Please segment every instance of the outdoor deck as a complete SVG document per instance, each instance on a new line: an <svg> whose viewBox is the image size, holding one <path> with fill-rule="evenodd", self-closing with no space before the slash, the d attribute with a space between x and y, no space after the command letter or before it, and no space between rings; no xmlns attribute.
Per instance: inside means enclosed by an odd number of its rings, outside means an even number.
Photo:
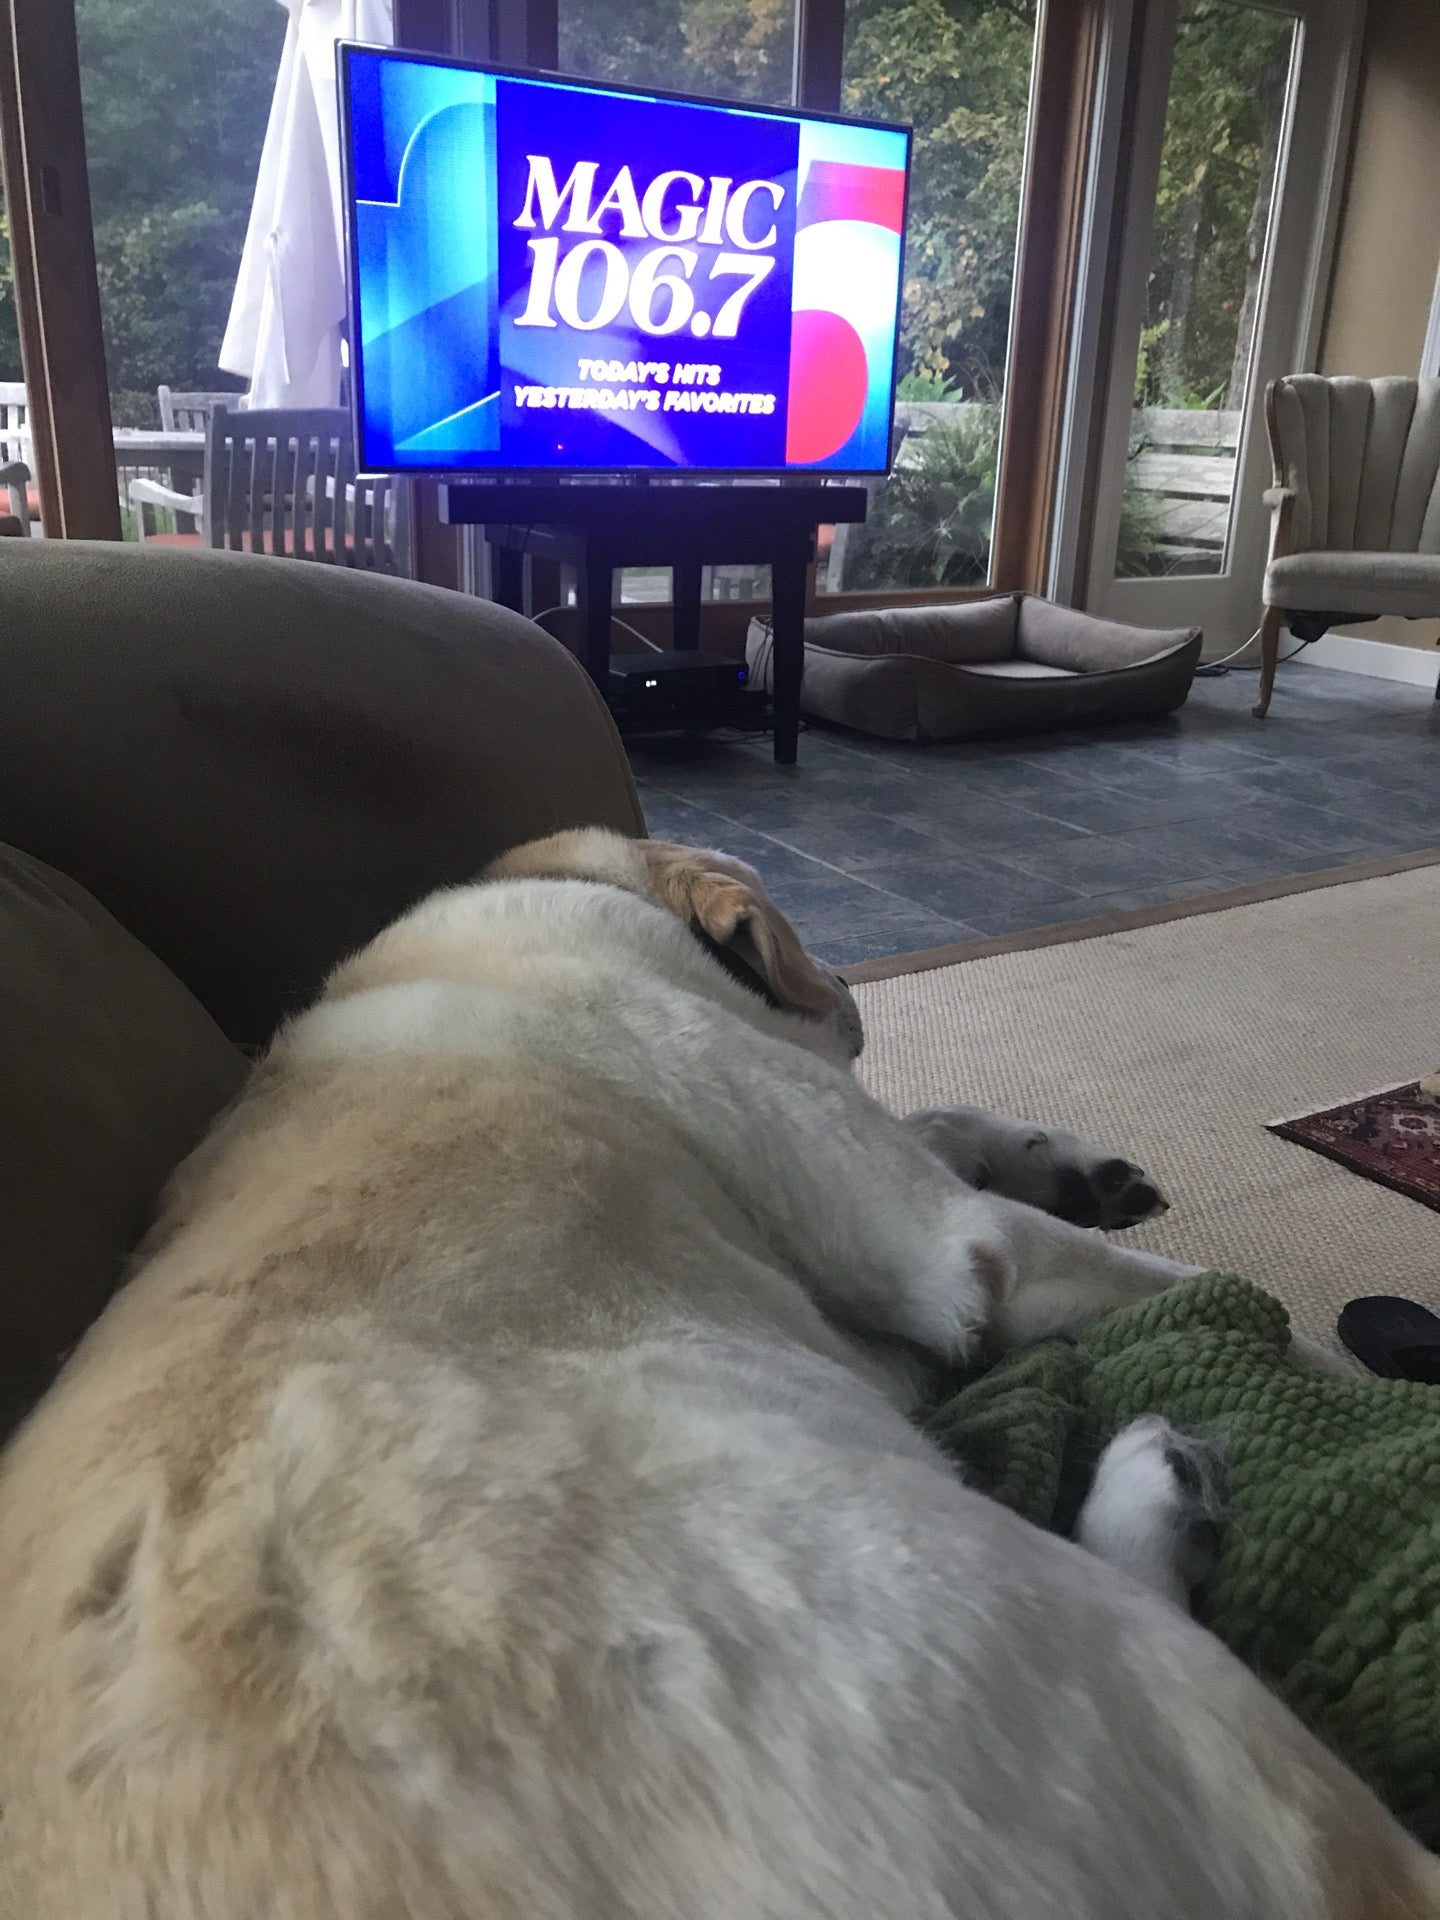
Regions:
<svg viewBox="0 0 1440 1920"><path fill-rule="evenodd" d="M1150 548L1154 564L1145 571L1160 573L1212 573L1220 571L1227 535L1241 419L1240 411L1148 409L1134 413L1126 488L1136 494L1150 496L1159 506L1158 533Z"/></svg>

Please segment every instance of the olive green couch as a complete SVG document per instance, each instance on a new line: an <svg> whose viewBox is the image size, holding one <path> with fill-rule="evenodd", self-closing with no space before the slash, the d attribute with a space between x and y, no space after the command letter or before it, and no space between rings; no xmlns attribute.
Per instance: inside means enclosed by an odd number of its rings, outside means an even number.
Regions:
<svg viewBox="0 0 1440 1920"><path fill-rule="evenodd" d="M453 593L342 569L230 553L43 541L0 541L0 1433L28 1406L113 1291L169 1173L239 1086L249 1053L311 996L337 960L434 887L467 879L505 847L568 825L599 824L642 835L643 818L615 728L586 675L557 643L519 615Z"/></svg>

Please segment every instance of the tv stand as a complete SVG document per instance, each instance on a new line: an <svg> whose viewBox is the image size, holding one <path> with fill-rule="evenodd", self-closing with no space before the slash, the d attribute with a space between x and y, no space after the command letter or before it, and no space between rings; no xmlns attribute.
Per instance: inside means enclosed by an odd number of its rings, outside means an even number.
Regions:
<svg viewBox="0 0 1440 1920"><path fill-rule="evenodd" d="M627 566L664 565L673 569L674 647L692 650L699 648L702 566L740 562L769 562L772 581L774 755L778 764L794 764L797 755L807 573L819 525L863 522L868 499L864 487L782 483L778 485L582 485L454 482L441 487L441 517L450 525L481 525L494 554L494 588L497 601L521 611L524 555L540 555L576 568L582 661L604 697L608 687L614 569Z"/></svg>

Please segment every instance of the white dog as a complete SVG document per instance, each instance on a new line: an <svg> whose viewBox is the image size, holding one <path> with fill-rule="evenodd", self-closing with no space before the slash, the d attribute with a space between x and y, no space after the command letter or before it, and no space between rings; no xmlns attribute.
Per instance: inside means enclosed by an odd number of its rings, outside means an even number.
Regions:
<svg viewBox="0 0 1440 1920"><path fill-rule="evenodd" d="M1268 1692L1173 1603L1187 1492L1158 1422L1120 1436L1080 1529L1123 1572L968 1491L906 1418L922 1362L1064 1329L1167 1283L1179 1269L957 1179L924 1141L975 1143L967 1122L906 1127L865 1096L848 1071L855 1026L845 993L811 963L748 869L712 856L583 832L509 855L487 883L435 895L338 970L320 1003L281 1034L244 1096L178 1176L145 1258L12 1448L0 1476L0 1910L7 1920L831 1920L1383 1920L1440 1914L1440 1869Z"/></svg>

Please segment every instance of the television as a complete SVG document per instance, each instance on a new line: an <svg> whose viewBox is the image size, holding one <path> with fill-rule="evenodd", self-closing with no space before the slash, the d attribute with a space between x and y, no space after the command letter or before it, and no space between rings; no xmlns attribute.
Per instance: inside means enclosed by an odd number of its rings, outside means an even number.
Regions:
<svg viewBox="0 0 1440 1920"><path fill-rule="evenodd" d="M346 44L339 65L353 403L359 464L368 471L535 475L884 473L889 460L910 139L903 127L628 89L492 66Z"/></svg>

